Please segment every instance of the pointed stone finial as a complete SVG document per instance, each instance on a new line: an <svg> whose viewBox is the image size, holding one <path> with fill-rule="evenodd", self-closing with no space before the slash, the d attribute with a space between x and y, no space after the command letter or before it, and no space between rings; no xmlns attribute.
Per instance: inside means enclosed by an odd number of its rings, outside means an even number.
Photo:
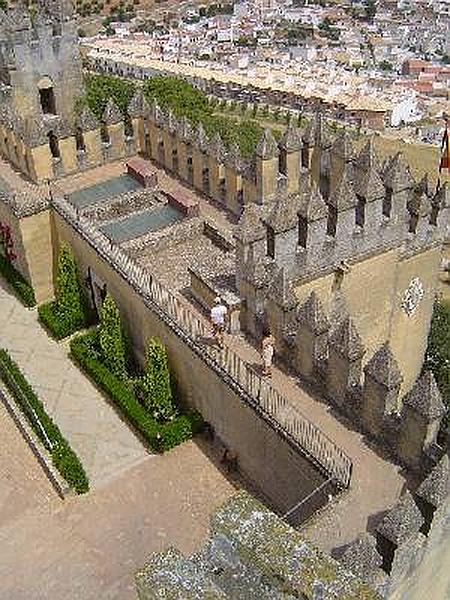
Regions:
<svg viewBox="0 0 450 600"><path fill-rule="evenodd" d="M315 124L314 120L311 119L308 123L304 129L301 134L301 138L303 142L306 146L310 146L313 144L314 140L314 128Z"/></svg>
<svg viewBox="0 0 450 600"><path fill-rule="evenodd" d="M180 136L180 138L187 142L191 141L192 137L192 127L190 121L184 116L180 119L179 123L178 132Z"/></svg>
<svg viewBox="0 0 450 600"><path fill-rule="evenodd" d="M161 124L164 120L164 117L165 119L164 113L156 99L157 98L154 98L151 105L151 114L154 120L157 124Z"/></svg>
<svg viewBox="0 0 450 600"><path fill-rule="evenodd" d="M226 152L226 148L221 137L219 133L216 133L213 137L209 145L209 152L212 156L216 158L218 162L222 162L225 160Z"/></svg>
<svg viewBox="0 0 450 600"><path fill-rule="evenodd" d="M236 238L244 244L251 243L265 238L266 234L266 229L261 219L261 207L253 203L244 206L242 215L239 221L236 233Z"/></svg>
<svg viewBox="0 0 450 600"><path fill-rule="evenodd" d="M120 122L123 120L123 116L120 110L117 105L112 98L109 98L102 116L103 121L107 124L115 124Z"/></svg>
<svg viewBox="0 0 450 600"><path fill-rule="evenodd" d="M398 366L398 364L390 348L389 342L385 342L367 363L364 369L365 373L378 383L382 385L388 389L392 389L400 386L403 381L403 377Z"/></svg>
<svg viewBox="0 0 450 600"><path fill-rule="evenodd" d="M167 125L170 132L170 133L174 135L178 130L178 125L179 125L178 121L173 112L169 109L168 113L167 114Z"/></svg>
<svg viewBox="0 0 450 600"><path fill-rule="evenodd" d="M345 160L349 160L353 157L354 151L348 132L345 129L337 136L332 145L332 155L337 155Z"/></svg>
<svg viewBox="0 0 450 600"><path fill-rule="evenodd" d="M450 186L448 182L444 182L439 188L432 201L433 205L438 206L439 210L446 208L450 208Z"/></svg>
<svg viewBox="0 0 450 600"><path fill-rule="evenodd" d="M431 190L428 175L428 173L425 173L425 174L419 182L417 183L416 190L419 194L422 194L429 195Z"/></svg>
<svg viewBox="0 0 450 600"><path fill-rule="evenodd" d="M281 266L275 274L269 286L268 295L278 304L289 309L295 307L297 301L293 293L291 283L285 269Z"/></svg>
<svg viewBox="0 0 450 600"><path fill-rule="evenodd" d="M297 321L306 325L317 335L328 331L330 324L320 301L315 292L312 291L305 303L300 306L297 312Z"/></svg>
<svg viewBox="0 0 450 600"><path fill-rule="evenodd" d="M206 134L205 130L201 122L199 122L196 129L196 138L195 140L198 147L202 152L206 151L208 147L208 138Z"/></svg>
<svg viewBox="0 0 450 600"><path fill-rule="evenodd" d="M146 96L144 94L142 101L142 116L145 118L150 118L151 116L151 107L148 101Z"/></svg>
<svg viewBox="0 0 450 600"><path fill-rule="evenodd" d="M315 183L311 185L308 183L301 192L300 199L299 213L310 222L326 219L328 215L328 208L321 194L319 189Z"/></svg>
<svg viewBox="0 0 450 600"><path fill-rule="evenodd" d="M26 121L24 128L24 136L28 146L32 148L40 146L45 144L48 140L47 136L47 132L43 123L42 119L30 119ZM99 126L97 124L95 128Z"/></svg>
<svg viewBox="0 0 450 600"><path fill-rule="evenodd" d="M338 209L338 211L343 211L353 209L358 203L358 199L353 188L352 179L349 167L347 164L344 168L341 179L334 194L331 194L330 199L330 204Z"/></svg>
<svg viewBox="0 0 450 600"><path fill-rule="evenodd" d="M230 147L227 153L226 158L226 162L230 167L234 168L237 172L241 172L244 164L241 153L240 149L237 143L233 143Z"/></svg>
<svg viewBox="0 0 450 600"><path fill-rule="evenodd" d="M85 106L76 120L76 125L84 131L89 131L97 129L99 127L99 123L96 117L89 107Z"/></svg>
<svg viewBox="0 0 450 600"><path fill-rule="evenodd" d="M377 571L382 566L383 560L376 548L376 539L371 535L367 533L361 535L351 543L347 547L340 559L340 562L354 574L359 577L364 581L370 581L373 573Z"/></svg>
<svg viewBox="0 0 450 600"><path fill-rule="evenodd" d="M300 206L300 196L294 193L292 194L281 194L277 196L272 209L269 214L266 222L277 234L291 229L297 227L298 223L298 214Z"/></svg>
<svg viewBox="0 0 450 600"><path fill-rule="evenodd" d="M342 320L332 331L330 335L330 342L339 353L343 356L351 360L356 360L362 357L365 351L361 338L351 318L348 316Z"/></svg>
<svg viewBox="0 0 450 600"><path fill-rule="evenodd" d="M128 109L128 113L131 118L138 118L143 116L143 106L144 96L141 88L138 88L135 93L130 102Z"/></svg>
<svg viewBox="0 0 450 600"><path fill-rule="evenodd" d="M388 513L381 522L376 529L377 533L397 546L406 542L415 534L419 531L423 524L424 520L420 511L409 492L403 495L392 509Z"/></svg>
<svg viewBox="0 0 450 600"><path fill-rule="evenodd" d="M267 271L263 261L259 260L255 258L254 248L253 244L249 246L247 258L244 269L246 278L253 282L257 287L264 287L267 285L268 281Z"/></svg>
<svg viewBox="0 0 450 600"><path fill-rule="evenodd" d="M417 490L416 495L424 500L434 507L437 508L442 505L450 494L450 460L448 455L444 455L425 480L421 484Z"/></svg>
<svg viewBox="0 0 450 600"><path fill-rule="evenodd" d="M324 121L321 113L320 112L316 114L316 116L313 127L314 131L314 145L319 148L324 149L331 148L333 141L329 131Z"/></svg>
<svg viewBox="0 0 450 600"><path fill-rule="evenodd" d="M368 139L368 140L361 150L357 157L356 162L357 168L363 171L368 171L373 168L377 173L381 173L381 164L380 159L376 151L373 136Z"/></svg>
<svg viewBox="0 0 450 600"><path fill-rule="evenodd" d="M302 143L301 137L299 129L294 126L291 121L285 131L280 141L280 147L288 153L298 152L301 149Z"/></svg>
<svg viewBox="0 0 450 600"><path fill-rule="evenodd" d="M386 190L380 175L376 169L372 166L367 169L357 169L353 184L355 193L362 197L368 202L372 202L379 199L383 199L385 196Z"/></svg>
<svg viewBox="0 0 450 600"><path fill-rule="evenodd" d="M270 130L269 129L265 129L263 134L258 143L256 150L256 156L264 160L268 160L273 159L278 157L279 152L278 145Z"/></svg>
<svg viewBox="0 0 450 600"><path fill-rule="evenodd" d="M440 418L448 411L442 400L442 397L436 383L434 376L431 371L426 371L418 380L410 391L403 399L403 406L407 407L420 415L429 423Z"/></svg>
<svg viewBox="0 0 450 600"><path fill-rule="evenodd" d="M395 191L400 191L406 189L414 188L414 180L412 176L408 165L406 164L402 153L399 152L389 160L386 165L384 170L383 177L385 185Z"/></svg>

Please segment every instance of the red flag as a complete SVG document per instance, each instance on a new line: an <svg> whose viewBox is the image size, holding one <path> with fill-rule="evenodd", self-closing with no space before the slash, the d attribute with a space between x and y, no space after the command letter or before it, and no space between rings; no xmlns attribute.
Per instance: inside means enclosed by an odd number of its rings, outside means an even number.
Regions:
<svg viewBox="0 0 450 600"><path fill-rule="evenodd" d="M448 127L448 123L446 120L446 124L441 146L441 159L439 169L440 174L444 168L450 170L450 159L449 138Z"/></svg>

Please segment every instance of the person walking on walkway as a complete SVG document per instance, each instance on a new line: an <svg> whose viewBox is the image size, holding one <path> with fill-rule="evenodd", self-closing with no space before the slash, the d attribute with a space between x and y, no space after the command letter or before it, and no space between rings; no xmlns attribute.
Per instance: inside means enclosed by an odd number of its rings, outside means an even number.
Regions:
<svg viewBox="0 0 450 600"><path fill-rule="evenodd" d="M227 316L227 308L223 303L220 297L216 297L214 305L211 310L210 315L211 320L213 328L213 335L219 347L223 349L223 338L224 332Z"/></svg>
<svg viewBox="0 0 450 600"><path fill-rule="evenodd" d="M263 368L262 372L263 376L271 377L272 373L272 363L274 352L274 347L275 341L272 335L269 330L266 330L263 335L262 344L262 350Z"/></svg>

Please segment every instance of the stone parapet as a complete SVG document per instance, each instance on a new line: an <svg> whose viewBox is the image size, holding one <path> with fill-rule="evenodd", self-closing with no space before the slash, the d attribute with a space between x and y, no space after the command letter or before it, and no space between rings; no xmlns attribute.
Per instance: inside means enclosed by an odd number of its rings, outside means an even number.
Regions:
<svg viewBox="0 0 450 600"><path fill-rule="evenodd" d="M149 600L164 597L183 600L198 598L215 600L245 598L249 600L272 600L286 598L302 598L306 600L331 599L352 599L381 600L381 596L370 586L335 560L319 552L297 532L269 510L246 493L239 493L212 517L210 537L201 550L190 558L184 558L177 550L170 549L164 553L153 555L147 564L136 576L137 589L140 600Z"/></svg>

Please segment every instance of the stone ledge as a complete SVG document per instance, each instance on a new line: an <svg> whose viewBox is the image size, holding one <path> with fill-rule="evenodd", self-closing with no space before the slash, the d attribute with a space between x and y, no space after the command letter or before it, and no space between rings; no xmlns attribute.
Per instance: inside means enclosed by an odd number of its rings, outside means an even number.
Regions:
<svg viewBox="0 0 450 600"><path fill-rule="evenodd" d="M30 449L36 458L59 497L63 499L74 494L68 485L55 469L49 456L33 431L25 417L0 381L0 400L4 405Z"/></svg>

